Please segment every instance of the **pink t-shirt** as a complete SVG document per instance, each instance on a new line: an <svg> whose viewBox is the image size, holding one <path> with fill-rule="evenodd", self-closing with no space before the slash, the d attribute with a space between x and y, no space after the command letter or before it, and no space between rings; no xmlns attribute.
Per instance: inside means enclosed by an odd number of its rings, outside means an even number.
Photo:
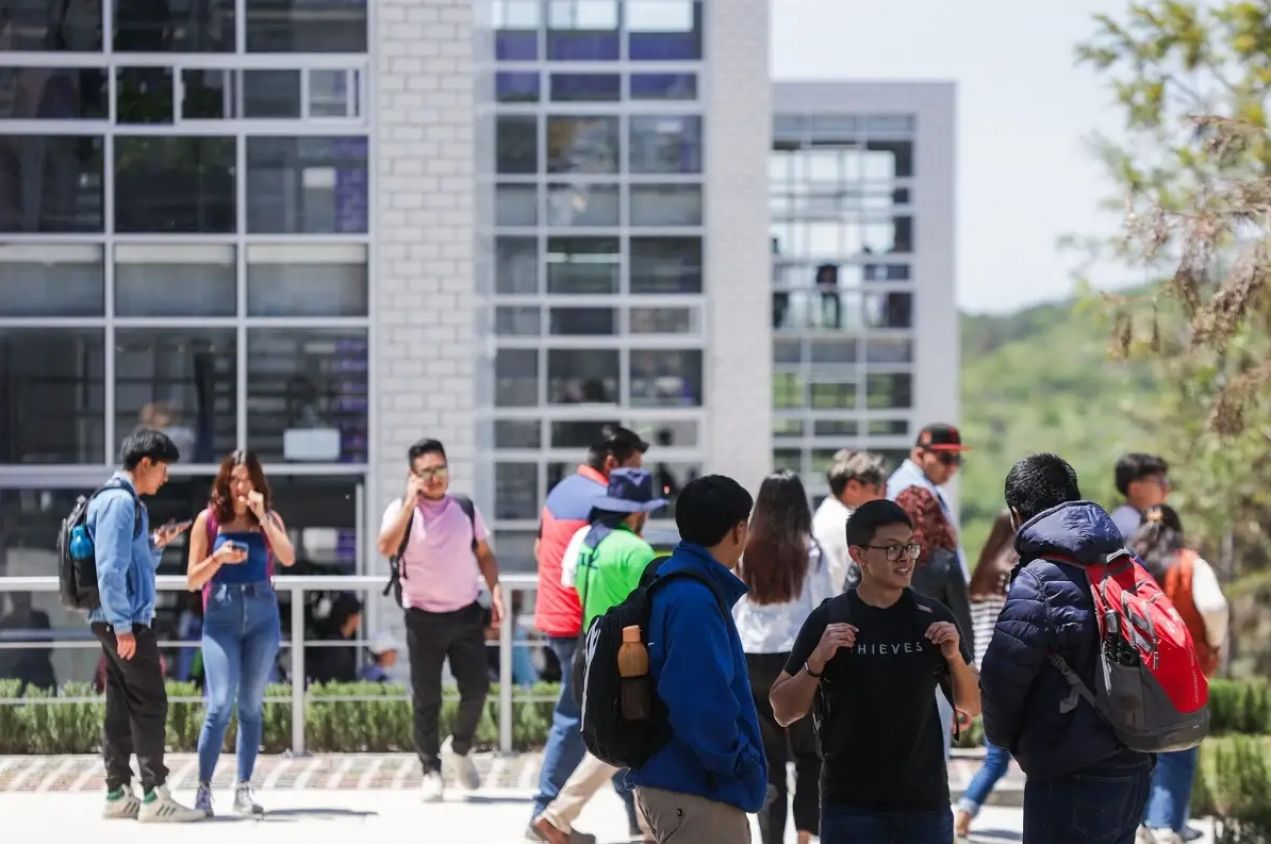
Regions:
<svg viewBox="0 0 1271 844"><path fill-rule="evenodd" d="M478 542L488 541L488 533L481 512L474 507L474 519L471 523L459 503L448 496L437 502L420 500L411 525L411 533L403 557L405 576L402 581L402 600L405 608L415 608L430 612L451 612L468 606L478 599L480 572L477 560L471 546L474 533ZM396 499L388 505L382 520L382 530L388 528L398 516L402 504L401 499Z"/></svg>

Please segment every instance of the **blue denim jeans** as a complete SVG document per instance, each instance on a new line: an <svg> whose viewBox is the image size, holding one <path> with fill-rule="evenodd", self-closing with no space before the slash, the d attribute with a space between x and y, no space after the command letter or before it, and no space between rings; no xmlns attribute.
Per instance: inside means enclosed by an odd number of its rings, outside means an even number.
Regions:
<svg viewBox="0 0 1271 844"><path fill-rule="evenodd" d="M560 695L553 714L553 722L544 748L538 795L534 799L532 818L537 818L556 797L582 759L586 751L581 732L581 711L573 698L572 665L577 643L577 637L550 637L549 644L561 667ZM626 771L620 771L613 780L615 790L623 800L631 829L636 829L636 814L633 791L626 782Z"/></svg>
<svg viewBox="0 0 1271 844"><path fill-rule="evenodd" d="M1071 844L1078 841L1084 844L1133 844L1144 813L1152 770L1152 762L1140 759L1133 761L1118 759L1063 777L1043 779L1028 778L1025 788L1024 817L1024 840L1030 844Z"/></svg>
<svg viewBox="0 0 1271 844"><path fill-rule="evenodd" d="M280 642L279 610L276 595L268 582L241 584L214 584L207 602L203 627L203 646L207 711L198 742L199 782L211 782L231 715L237 708L238 720L236 751L238 782L250 782L261 741L263 700Z"/></svg>
<svg viewBox="0 0 1271 844"><path fill-rule="evenodd" d="M986 742L987 755L983 764L969 785L958 804L958 809L973 818L977 816L981 808L999 781L1007 772L1011 758L1008 750Z"/></svg>
<svg viewBox="0 0 1271 844"><path fill-rule="evenodd" d="M1149 795L1144 820L1145 825L1153 829L1169 829L1181 834L1186 825L1193 782L1198 756L1198 747L1187 750L1158 754L1156 767L1151 778Z"/></svg>
<svg viewBox="0 0 1271 844"><path fill-rule="evenodd" d="M899 810L882 811L858 809L827 804L822 806L820 837L821 844L950 844L953 839L953 820L951 810L947 808L927 811Z"/></svg>

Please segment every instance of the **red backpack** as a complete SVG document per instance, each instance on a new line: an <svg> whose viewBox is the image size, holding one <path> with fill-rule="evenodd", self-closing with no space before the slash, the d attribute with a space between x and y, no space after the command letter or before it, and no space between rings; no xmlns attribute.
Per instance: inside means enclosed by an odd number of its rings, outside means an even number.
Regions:
<svg viewBox="0 0 1271 844"><path fill-rule="evenodd" d="M1093 706L1127 748L1148 754L1190 749L1202 742L1209 729L1208 686L1192 637L1182 617L1154 579L1130 552L1123 550L1109 556L1103 563L1083 567L1089 580L1102 643L1093 692L1062 657L1051 652L1049 659L1080 696ZM1064 704L1065 712L1076 706L1076 697Z"/></svg>

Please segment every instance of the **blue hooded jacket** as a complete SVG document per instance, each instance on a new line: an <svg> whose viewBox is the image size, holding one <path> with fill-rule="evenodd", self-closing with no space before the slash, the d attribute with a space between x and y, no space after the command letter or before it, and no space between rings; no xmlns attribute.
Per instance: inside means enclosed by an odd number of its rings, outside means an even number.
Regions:
<svg viewBox="0 0 1271 844"><path fill-rule="evenodd" d="M1014 572L1009 593L982 664L980 680L985 731L989 742L1009 749L1029 778L1061 777L1090 768L1114 757L1149 759L1124 748L1112 730L1083 698L1069 712L1062 711L1061 704L1072 699L1072 687L1048 660L1049 651L1061 655L1089 687L1093 688L1100 649L1098 627L1085 566L1100 562L1123 547L1122 534L1105 511L1095 503L1081 501L1064 504L1038 515L1020 528L1015 543L1021 559Z"/></svg>
<svg viewBox="0 0 1271 844"><path fill-rule="evenodd" d="M640 768L629 771L632 784L699 796L754 813L762 808L767 788L767 767L743 649L732 616L723 611L714 593L703 584L683 577L663 587L653 596L648 633L651 672L658 695L668 708L673 738ZM698 544L681 543L657 571L659 576L687 570L707 579L730 608L748 588Z"/></svg>

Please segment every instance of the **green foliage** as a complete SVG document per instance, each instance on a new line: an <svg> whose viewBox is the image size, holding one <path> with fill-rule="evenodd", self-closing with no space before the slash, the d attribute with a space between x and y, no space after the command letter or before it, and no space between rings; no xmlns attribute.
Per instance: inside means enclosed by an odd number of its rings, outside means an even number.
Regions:
<svg viewBox="0 0 1271 844"><path fill-rule="evenodd" d="M1193 791L1191 809L1193 815L1214 815L1222 819L1228 836L1219 841L1242 842L1263 841L1267 839L1247 837L1255 831L1271 829L1271 737L1234 735L1223 737L1211 737L1202 744Z"/></svg>
<svg viewBox="0 0 1271 844"><path fill-rule="evenodd" d="M1265 678L1238 682L1227 680L1215 679L1210 682L1209 697L1212 734L1237 733L1252 735L1271 735L1271 684Z"/></svg>

